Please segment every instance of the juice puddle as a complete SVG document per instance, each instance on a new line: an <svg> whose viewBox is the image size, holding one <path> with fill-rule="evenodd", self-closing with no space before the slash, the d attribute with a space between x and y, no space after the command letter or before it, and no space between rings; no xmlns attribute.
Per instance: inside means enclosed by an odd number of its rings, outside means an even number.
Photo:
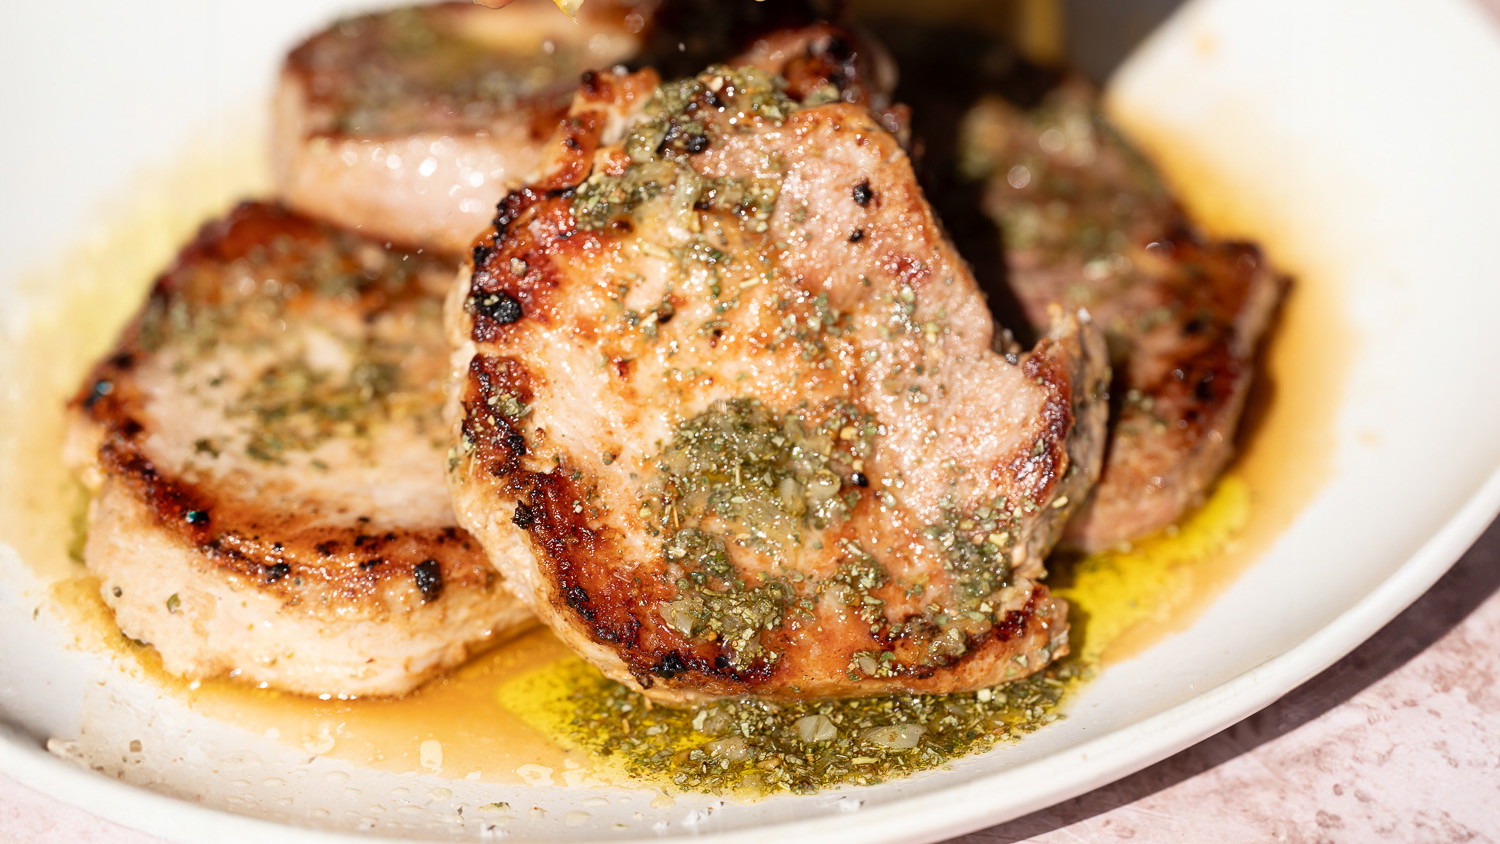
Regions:
<svg viewBox="0 0 1500 844"><path fill-rule="evenodd" d="M597 765L579 741L558 742L571 724L570 689L578 684L582 664L549 634L539 631L520 637L474 660L468 666L399 700L319 700L248 688L224 680L192 684L162 674L153 652L119 635L91 580L68 552L82 497L61 463L63 402L136 305L142 290L199 221L220 212L239 196L254 195L261 181L216 173L208 178L190 166L151 189L153 199L119 215L61 268L24 287L30 318L24 331L3 337L3 355L28 364L13 368L0 399L0 455L7 480L0 492L0 538L15 548L76 624L82 647L116 651L140 674L206 715L262 735L273 730L289 746L375 768L517 783L587 784L614 777L615 767ZM1314 267L1293 288L1270 342L1242 435L1240 456L1204 507L1176 530L1142 542L1131 552L1099 555L1055 567L1055 585L1075 605L1074 664L1126 658L1188 624L1284 529L1330 469L1333 412L1351 346L1335 305L1336 292L1319 285Z"/></svg>

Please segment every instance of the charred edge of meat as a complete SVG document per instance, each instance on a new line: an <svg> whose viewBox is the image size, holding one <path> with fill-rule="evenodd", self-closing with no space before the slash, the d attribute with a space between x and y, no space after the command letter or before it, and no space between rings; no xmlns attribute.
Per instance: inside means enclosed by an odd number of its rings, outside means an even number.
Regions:
<svg viewBox="0 0 1500 844"><path fill-rule="evenodd" d="M518 470L506 478L508 489L518 497L524 496L533 515L528 534L543 553L543 571L549 574L548 580L596 641L613 644L629 651L635 650L642 627L634 614L634 605L600 603L589 589L592 574L598 570L588 564L601 550L601 536L588 525L581 499L564 468L559 466L547 474ZM604 589L604 594L620 594L615 589Z"/></svg>
<svg viewBox="0 0 1500 844"><path fill-rule="evenodd" d="M682 664L681 670L667 674L660 671L661 659L648 668L641 668L642 659L633 660L632 675L644 685L651 685L644 681L655 677L670 681L676 679L678 675L686 675L683 682L672 684L690 688L717 689L724 692L747 692L766 683L775 672L776 661L758 658L746 666L735 668L732 652L716 641L691 641L678 637L674 634L661 639L657 648L649 652L673 656ZM769 652L778 652L784 644L784 630L778 628L762 632ZM663 636L665 631L657 630L657 636Z"/></svg>
<svg viewBox="0 0 1500 844"><path fill-rule="evenodd" d="M163 526L200 545L209 541L208 515L210 508L208 497L191 487L162 477L157 468L141 451L137 445L122 437L107 437L99 449L99 461L105 472L124 481L149 507Z"/></svg>
<svg viewBox="0 0 1500 844"><path fill-rule="evenodd" d="M540 191L529 186L509 192L497 205L497 212L492 220L493 232L491 236L494 242L498 243L506 237L511 227L530 207L543 200L547 196L547 191ZM481 263L476 252L476 269ZM486 248L486 258L493 251Z"/></svg>
<svg viewBox="0 0 1500 844"><path fill-rule="evenodd" d="M512 475L520 470L520 460L526 450L525 438L512 422L532 399L529 375L524 368L512 360L477 355L470 361L468 382L463 399L464 409L462 432L465 441L472 444L486 471L495 478Z"/></svg>
<svg viewBox="0 0 1500 844"><path fill-rule="evenodd" d="M311 241L325 238L325 233L319 224L290 210L278 203L243 201L222 219L205 225L163 276L172 277L185 266L205 261L228 262L245 257L253 250L260 248L273 236L289 236Z"/></svg>
<svg viewBox="0 0 1500 844"><path fill-rule="evenodd" d="M1168 432L1197 452L1211 445L1201 437L1204 429L1226 424L1234 427L1238 411L1237 394L1253 373L1253 350L1241 335L1232 315L1241 311L1240 303L1216 301L1221 286L1201 285L1193 268L1204 266L1227 266L1241 283L1232 286L1235 291L1249 288L1248 278L1264 270L1260 250L1250 243L1209 241L1182 220L1150 241L1183 271L1177 287L1192 287L1184 296L1193 306L1179 328L1181 344L1173 356L1173 366L1152 380L1127 384L1154 402L1150 411L1124 401L1124 386L1130 379L1129 367L1121 367L1116 413L1118 420L1146 417L1166 423Z"/></svg>
<svg viewBox="0 0 1500 844"><path fill-rule="evenodd" d="M518 501L512 522L527 532L556 570L560 597L587 623L602 642L634 641L638 625L614 626L594 611L586 586L578 580L572 558L579 547L591 554L598 544L598 537L588 526L570 481L561 474L561 467L545 474L528 471L520 465L526 441L506 411L516 413L531 396L526 369L509 360L477 355L472 359L464 403L463 436L472 445L478 467Z"/></svg>
<svg viewBox="0 0 1500 844"><path fill-rule="evenodd" d="M872 188L868 179L864 179L853 187L851 191L851 195L854 202L861 207L867 207L875 197L875 193Z"/></svg>
<svg viewBox="0 0 1500 844"><path fill-rule="evenodd" d="M472 252L473 267L465 309L472 317L471 337L477 343L487 343L498 339L502 326L518 322L525 310L516 291L508 289L502 280L515 274L507 269L495 268L496 257L502 251L499 245L513 226L534 206L546 198L546 194L528 187L508 193L497 205L497 212L492 221L494 232L490 243L480 242L474 246Z"/></svg>
<svg viewBox="0 0 1500 844"><path fill-rule="evenodd" d="M731 689L737 686L751 688L766 681L774 670L774 666L764 662L758 662L743 670L734 670L728 653L715 646L685 643L675 647L665 646L659 651L660 657L647 668L631 665L632 676L644 687L649 687L659 680L674 681L681 678L681 682L672 684L691 688L705 685L705 681L714 686Z"/></svg>
<svg viewBox="0 0 1500 844"><path fill-rule="evenodd" d="M189 484L163 477L155 465L143 455L136 444L111 437L103 443L99 451L100 463L106 473L125 484L132 494L144 503L154 515L158 526L187 542L233 573L249 581L270 585L280 580L281 576L270 576L265 562L225 544L222 537L209 527L206 520L198 521L190 520L187 515L194 512L208 513L207 496Z"/></svg>
<svg viewBox="0 0 1500 844"><path fill-rule="evenodd" d="M442 568L436 559L428 558L417 564L413 569L414 582L422 596L422 603L426 604L436 600L441 596L444 586Z"/></svg>
<svg viewBox="0 0 1500 844"><path fill-rule="evenodd" d="M126 417L125 405L131 400L123 395L121 383L136 365L136 358L128 353L121 353L104 360L97 364L78 392L69 401L69 405L82 411L88 418L110 430L117 432L120 424Z"/></svg>
<svg viewBox="0 0 1500 844"><path fill-rule="evenodd" d="M487 243L481 242L474 245L471 250L470 257L472 267L477 269L484 266L488 259L489 255L496 249L492 243Z"/></svg>
<svg viewBox="0 0 1500 844"><path fill-rule="evenodd" d="M141 335L147 321L177 303L192 305L215 295L195 281L197 266L226 264L246 258L270 240L290 237L313 243L328 240L337 230L275 204L251 201L242 203L220 220L204 225L156 281L146 305L123 333L117 351L101 361L69 403L99 430L99 442L94 455L103 473L150 512L157 526L179 542L196 550L205 560L248 583L284 596L293 594L306 575L331 585L337 596L353 600L376 591L381 581L413 568L409 544L438 544L458 551L454 559L477 558L478 548L470 537L455 527L367 536L356 527L299 525L272 543L254 532L275 527L266 521L275 516L250 507L241 519L242 502L224 498L153 463L143 442L145 397L133 373L152 353ZM455 563L442 571L446 581L493 585L496 575L488 568ZM332 558L342 549L373 555L377 563L391 565L376 575L374 565L344 566ZM379 298L361 302L361 308L376 309L386 306L391 296L416 292L415 286L397 293L374 284Z"/></svg>
<svg viewBox="0 0 1500 844"><path fill-rule="evenodd" d="M1155 414L1159 416L1170 409L1181 409L1162 421L1175 433L1185 433L1215 424L1227 413L1224 403L1233 397L1238 386L1249 373L1249 362L1220 345L1216 344L1176 361L1176 366L1153 384L1139 386L1142 392L1155 398ZM1124 412L1134 414L1146 414L1140 409L1128 406Z"/></svg>
<svg viewBox="0 0 1500 844"><path fill-rule="evenodd" d="M976 650L992 643L1005 644L1026 634L1037 617L1039 604L1050 594L1044 585L1037 584L1027 602L1021 609L1012 611L973 642L973 649Z"/></svg>
<svg viewBox="0 0 1500 844"><path fill-rule="evenodd" d="M476 318L488 321L496 326L505 326L520 321L524 313L520 301L505 290L495 290L481 295L477 294L470 299L472 310ZM489 328L486 333L494 334L494 328Z"/></svg>
<svg viewBox="0 0 1500 844"><path fill-rule="evenodd" d="M1037 584L1025 605L1019 609L1010 611L1002 618L976 635L965 635L963 648L952 654L924 654L920 661L898 660L883 665L883 669L892 675L915 680L924 680L974 660L978 651L991 646L1001 646L1030 633L1033 625L1039 620L1037 614L1039 606L1049 593L1043 585ZM925 642L913 640L909 633L894 636L889 633L890 622L871 632L871 639L881 650L898 653L914 644L925 646ZM914 615L899 619L903 628L919 625L925 620L925 616Z"/></svg>
<svg viewBox="0 0 1500 844"><path fill-rule="evenodd" d="M575 91L571 110L575 115L568 120L595 122L602 118L597 112L577 108L580 102L602 104L607 112L623 102L629 102L642 93L650 94L651 88L639 89L635 87L638 77L634 74L623 72L618 68L605 71L598 70L585 72L582 76L580 87ZM659 78L653 72L649 77L654 80Z"/></svg>
<svg viewBox="0 0 1500 844"><path fill-rule="evenodd" d="M525 370L513 361L476 355L472 361L465 399L464 437L473 444L476 469L493 480L499 494L517 501L511 522L527 532L538 551L545 578L595 641L612 645L642 686L687 672L713 681L752 685L769 677L775 666L761 662L736 670L721 647L714 643L660 641L658 647L642 647L646 628L636 614L646 610L628 598L637 592L627 584L611 583L593 589L591 575L604 570L591 562L608 550L605 539L589 525L584 499L566 466L544 473L528 471L520 464L526 441L509 418L495 408L519 396L530 399ZM684 666L681 671L660 672L663 651L676 653ZM621 596L606 603L599 596Z"/></svg>
<svg viewBox="0 0 1500 844"><path fill-rule="evenodd" d="M1067 373L1059 371L1060 363L1050 354L1057 347L1051 341L1047 341L1024 361L1023 371L1029 380L1048 385L1050 394L1039 414L1045 425L1046 434L1039 439L1050 444L1046 452L1040 454L1028 453L1013 460L1010 465L1014 478L1025 487L1027 495L1040 503L1047 498L1066 473L1069 461L1066 449L1067 435L1074 423L1071 381Z"/></svg>
<svg viewBox="0 0 1500 844"><path fill-rule="evenodd" d="M579 82L578 95L590 100L599 100L608 94L608 87L602 84L600 72L595 70L588 70L581 74Z"/></svg>
<svg viewBox="0 0 1500 844"><path fill-rule="evenodd" d="M568 117L559 124L562 152L554 157L544 180L534 185L534 189L551 193L576 187L588 176L592 169L594 156L602 130L603 116L596 111L586 110ZM611 81L617 77L610 76Z"/></svg>
<svg viewBox="0 0 1500 844"><path fill-rule="evenodd" d="M523 530L529 530L535 523L535 517L534 513L528 504L524 502L517 502L512 518L512 524Z"/></svg>
<svg viewBox="0 0 1500 844"><path fill-rule="evenodd" d="M817 25L803 52L790 58L778 72L786 81L786 94L796 101L804 101L832 86L842 102L868 105L876 109L884 108L886 96L874 90L876 70L871 66L872 59L860 37L854 32L830 25Z"/></svg>
<svg viewBox="0 0 1500 844"><path fill-rule="evenodd" d="M154 514L157 526L188 544L218 566L250 583L284 595L283 583L294 589L300 576L314 576L335 584L341 593L351 599L375 591L378 582L410 570L425 603L438 599L445 581L472 582L476 577L486 585L494 584L493 571L445 570L438 561L411 562L406 541L412 534L363 534L351 529L336 529L332 536L269 543L256 536L246 536L229 526L215 526L210 496L189 483L165 477L135 444L116 437L106 440L99 450L99 460L106 473L121 483ZM332 557L342 549L369 555L356 568L294 566L305 552L307 559ZM449 526L418 538L471 554L477 549L470 537Z"/></svg>
<svg viewBox="0 0 1500 844"><path fill-rule="evenodd" d="M572 195L566 190L538 194L529 190L511 194L501 205L503 214L496 219L497 233L494 246L483 249L483 264L475 264L464 309L472 318L470 336L476 343L485 344L499 340L505 327L526 318L546 323L552 318L544 306L547 292L559 286L557 265L550 253L567 250L576 226L568 201ZM528 248L529 238L505 236L510 229L519 226L551 226L555 231L545 240L554 245L541 252ZM506 229L498 229L503 221Z"/></svg>

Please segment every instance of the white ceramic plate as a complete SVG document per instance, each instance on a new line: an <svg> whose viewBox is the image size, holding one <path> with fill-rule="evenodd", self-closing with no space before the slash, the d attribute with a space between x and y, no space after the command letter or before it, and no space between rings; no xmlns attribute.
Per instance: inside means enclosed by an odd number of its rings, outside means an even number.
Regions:
<svg viewBox="0 0 1500 844"><path fill-rule="evenodd" d="M1227 227L1263 239L1275 256L1340 306L1326 343L1298 347L1310 368L1344 364L1319 484L1275 542L1184 631L1103 672L1069 707L1067 719L1016 744L901 783L735 805L688 797L652 808L653 793L553 787L515 788L360 770L209 721L77 647L47 607L47 585L0 545L0 762L8 775L118 822L179 840L321 840L364 831L438 839L463 839L628 840L693 834L718 840L930 841L1014 817L1140 769L1256 711L1349 651L1424 591L1463 551L1500 507L1500 396L1491 375L1500 363L1500 226L1500 30L1466 2L1205 0L1188 6L1150 41L1114 82L1117 114L1179 179L1202 180L1188 193ZM16 487L28 460L15 433L28 392L108 342L85 318L60 321L82 351L63 355L21 345L24 327L50 315L32 280L111 215L136 212L143 196L171 205L158 179L188 149L219 175L238 158L281 49L343 4L310 2L129 4L90 1L14 7L0 35L0 83L8 129L0 139L0 304L6 390L0 440L5 507L22 507L30 491ZM93 744L95 760L123 783L54 757L42 748L53 737ZM503 799L523 809L516 818L487 817L477 807Z"/></svg>

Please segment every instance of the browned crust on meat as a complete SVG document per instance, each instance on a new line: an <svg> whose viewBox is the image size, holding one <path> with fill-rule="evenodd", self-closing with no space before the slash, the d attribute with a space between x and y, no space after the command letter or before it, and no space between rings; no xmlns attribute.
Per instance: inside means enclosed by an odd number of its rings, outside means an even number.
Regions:
<svg viewBox="0 0 1500 844"><path fill-rule="evenodd" d="M730 665L728 649L710 642L692 641L659 624L655 609L673 595L658 578L627 578L627 553L585 515L588 496L573 468L561 463L549 472L528 471L521 462L528 448L519 428L493 410L498 396L519 397L523 404L530 399L524 366L516 359L475 356L463 385L462 440L470 450L471 472L486 478L493 501L515 501L510 522L529 536L541 567L541 581L556 609L568 608L570 622L583 628L592 641L608 645L642 689L665 688L690 699L751 694L787 698L880 693L898 689L914 692L941 692L977 688L1030 674L1067 653L1067 604L1051 596L1043 584L1034 584L1027 603L966 639L964 654L921 665L907 659L917 647L912 638L892 633L892 621L870 632L870 646L898 655L891 673L881 682L828 683L791 689L777 686L775 665L763 659L741 669ZM1081 467L1066 485L1061 480L1073 464L1062 447L1039 454L1014 454L1008 471L1040 500L1057 501L1059 489L1086 490L1093 477ZM1071 400L1047 403L1048 427L1066 439L1076 422ZM1033 534L1031 557L1040 562L1057 531L1046 527ZM1028 369L1028 376L1047 378L1063 374L1050 358ZM768 647L774 650L789 643L788 631L780 629L769 632ZM1060 523L1070 511L1058 507L1048 521ZM893 620L895 624L916 624L920 615Z"/></svg>
<svg viewBox="0 0 1500 844"><path fill-rule="evenodd" d="M1053 389L1043 411L1050 433L1048 459L1016 468L1016 478L1032 478L1039 484L1033 496L1047 495L1054 504L1040 517L1043 523L1035 535L1055 540L1065 534L1080 512L1087 508L1100 477L1108 410L1109 368L1104 363L1107 357L1102 334L1093 330L1064 335L1045 336L1030 357L1022 364L1028 377L1048 384ZM1024 551L1027 559L1041 560L1052 547L1039 541ZM1049 316L1056 327L1064 318L1055 312ZM1055 474L1060 466L1065 474L1061 478Z"/></svg>
<svg viewBox="0 0 1500 844"><path fill-rule="evenodd" d="M473 249L474 271L449 306L461 309L455 339L472 352L458 386L460 442L455 480L460 517L492 551L525 548L535 567L512 581L528 583L520 592L570 644L608 672L666 703L746 693L783 698L976 688L1035 671L1066 650L1066 607L1036 581L1057 530L1096 476L1102 417L1103 352L1095 332L1071 319L1036 350L1007 364L990 350L993 329L987 315L970 314L978 295L962 264L942 239L895 140L861 108L839 103L797 111L778 130L810 148L852 142L869 170L837 189L853 218L870 220L868 233L854 239L838 229L836 248L859 250L857 260L882 276L875 291L905 289L964 310L965 337L991 365L1018 370L1017 379L1042 397L1021 441L977 467L979 483L1012 496L1015 516L1014 589L990 622L953 630L931 621L908 581L888 580L868 593L891 611L871 621L844 611L796 611L757 634L762 653L746 659L728 639L694 635L663 620L663 607L683 595L653 551L643 559L638 542L647 526L631 513L609 510L616 483L591 455L571 450L529 411L535 401L556 401L550 372L525 351L535 338L603 352L602 367L622 396L640 395L635 353L609 351L618 331L579 311L578 298L597 256L614 253L645 222L617 216L600 226L582 226L574 214L575 192L590 174L621 175L631 165L619 149L603 141L603 127L612 123L602 83L635 91L644 75L590 80L562 132L550 175L540 184L515 191L500 204L492 233ZM887 503L858 471L839 488L851 508L847 521L822 529L819 548L881 542ZM702 344L724 360L777 354L778 343L757 328L730 324ZM814 375L806 395L843 394L839 378L851 378L853 407L878 401L878 375ZM788 278L813 278L817 267L799 257L829 255L815 242L782 257ZM889 653L879 672L858 677L848 665L851 652ZM742 590L777 588L777 576L741 568ZM684 292L665 296L661 324L693 302ZM777 234L746 235L746 257L768 247ZM920 341L913 339L891 353L924 355ZM935 637L951 634L958 643L936 651ZM824 593L807 586L794 593L820 602ZM799 411L808 425L820 418L816 406ZM704 108L730 112L706 92ZM842 186L843 171L829 170L829 177ZM816 567L838 563L830 551ZM678 315L667 332L692 318Z"/></svg>
<svg viewBox="0 0 1500 844"><path fill-rule="evenodd" d="M833 98L846 103L864 105L881 118L891 106L891 95L896 83L896 66L882 45L867 33L827 22L821 22L806 26L775 31L755 40L732 64L755 66L778 72L786 82L786 92L794 99L805 102L812 98Z"/></svg>
<svg viewBox="0 0 1500 844"><path fill-rule="evenodd" d="M391 612L381 593L389 584L406 581L419 593L422 604L439 600L446 589L489 591L500 588L497 575L471 537L456 526L402 531L354 526L310 525L297 514L267 511L253 504L217 496L213 491L164 474L142 452L139 439L115 432L106 434L98 453L99 469L148 507L157 526L181 543L194 549L207 564L285 602L288 607L306 603L382 615Z"/></svg>
<svg viewBox="0 0 1500 844"><path fill-rule="evenodd" d="M1210 241L1191 231L1180 231L1151 240L1151 250L1165 252L1174 265L1161 270L1163 283L1192 316L1172 320L1160 333L1172 332L1172 350L1164 355L1137 353L1126 361L1121 387L1125 392L1098 487L1065 534L1066 543L1084 550L1106 548L1166 528L1200 503L1234 455L1234 436L1255 372L1254 349L1269 320L1286 280L1271 269L1253 245Z"/></svg>
<svg viewBox="0 0 1500 844"><path fill-rule="evenodd" d="M498 396L530 398L525 370L516 359L475 356L463 385L462 439L470 448L472 471L487 477L497 498L515 503L510 522L527 533L538 553L543 582L558 608L565 606L594 642L605 643L623 660L631 676L645 689L661 684L688 690L695 696L732 696L750 692L782 697L819 696L850 691L815 686L789 694L773 686L774 664L762 660L740 670L729 665L727 648L679 636L654 619L656 606L672 597L658 579L632 579L623 575L625 552L586 516L587 495L573 468L562 463L549 472L529 471L521 465L528 446L522 432L494 410ZM1025 604L968 638L964 654L921 665L898 659L914 648L912 639L892 632L891 622L870 633L871 645L899 656L889 677L894 682L850 684L855 692L876 693L896 688L918 692L941 692L978 687L1029 674L1068 652L1065 604L1051 596L1044 585L1036 584ZM1062 447L1039 454L1015 455L1009 469L1040 500L1055 500L1070 461ZM1049 427L1065 438L1075 423L1072 402L1048 403ZM1048 361L1029 370L1036 378L1059 374L1055 362ZM771 649L787 643L787 631L774 629L769 636ZM1051 542L1037 539L1037 560ZM897 624L917 623L919 615L896 620ZM994 665L1006 665L997 675Z"/></svg>

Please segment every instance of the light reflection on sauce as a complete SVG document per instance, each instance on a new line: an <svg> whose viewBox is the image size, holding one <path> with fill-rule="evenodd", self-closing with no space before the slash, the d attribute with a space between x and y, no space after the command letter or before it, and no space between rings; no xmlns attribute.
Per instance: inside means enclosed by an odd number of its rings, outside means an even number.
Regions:
<svg viewBox="0 0 1500 844"><path fill-rule="evenodd" d="M274 729L289 746L377 768L510 783L586 784L606 775L529 725L549 721L525 708L545 705L547 695L505 695L506 683L529 671L534 683L568 675L578 661L548 633L538 631L508 643L401 700L324 701L248 688L224 680L189 683L163 674L153 651L128 641L115 629L94 582L67 553L82 495L60 464L63 402L94 357L106 348L150 281L197 225L264 184L255 178L224 178L224 172L256 173L248 153L225 171L188 166L173 177L155 181L146 201L99 232L62 267L23 289L34 313L25 336L6 339L5 355L29 364L12 368L10 389L0 397L0 453L8 480L0 491L0 532L44 582L54 582L52 597L75 622L81 647L114 650L139 673L207 715L260 734ZM1136 550L1056 565L1055 584L1076 607L1075 649L1085 658L1108 662L1132 655L1189 624L1288 524L1329 471L1333 413L1350 346L1331 291L1319 285L1315 268L1306 267L1282 311L1247 416L1239 458L1204 507L1177 529L1137 544ZM1213 224L1213 208L1186 199Z"/></svg>

